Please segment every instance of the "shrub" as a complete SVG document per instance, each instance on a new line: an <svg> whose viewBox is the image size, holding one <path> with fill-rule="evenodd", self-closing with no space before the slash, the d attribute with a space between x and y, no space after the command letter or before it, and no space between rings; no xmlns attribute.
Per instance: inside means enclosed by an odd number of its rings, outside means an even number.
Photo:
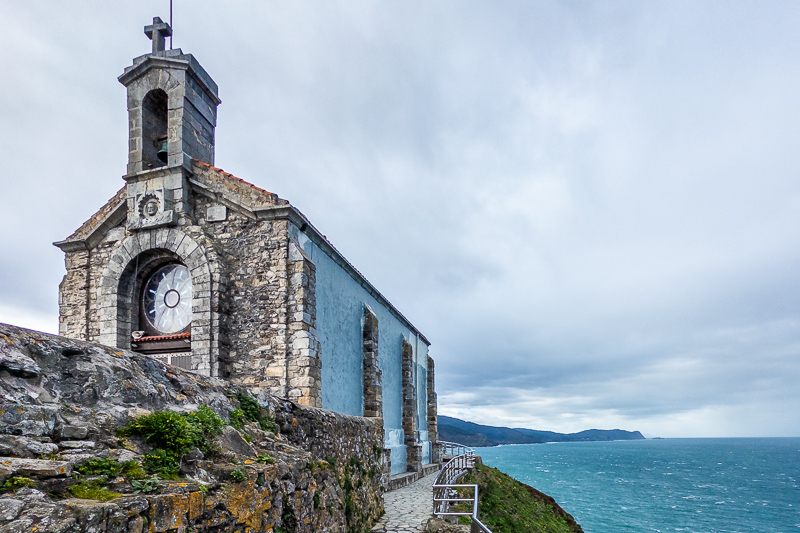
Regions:
<svg viewBox="0 0 800 533"><path fill-rule="evenodd" d="M75 466L75 470L84 475L101 475L109 477L115 477L120 470L120 464L116 461L112 459L98 458L91 458Z"/></svg>
<svg viewBox="0 0 800 533"><path fill-rule="evenodd" d="M225 423L215 412L206 406L201 406L195 411L181 414L170 411L156 412L137 418L118 431L119 436L140 435L158 452L165 452L177 463L192 447L196 447L206 455L213 455L219 448L212 438L221 433ZM152 473L145 460L145 468ZM158 456L163 458L164 454Z"/></svg>
<svg viewBox="0 0 800 533"><path fill-rule="evenodd" d="M222 429L225 425L224 420L208 407L201 405L197 410L186 414L185 416L190 425L195 429L195 440L193 443L204 455L209 456L219 451L219 447L214 440L213 437L222 433Z"/></svg>
<svg viewBox="0 0 800 533"><path fill-rule="evenodd" d="M167 451L175 458L180 458L190 449L198 437L196 428L192 426L184 415L170 411L160 411L137 418L119 431L120 436L140 435L144 437L147 443L155 448Z"/></svg>
<svg viewBox="0 0 800 533"><path fill-rule="evenodd" d="M230 474L233 479L238 482L244 481L246 479L246 475L242 469L236 469L230 472Z"/></svg>
<svg viewBox="0 0 800 533"><path fill-rule="evenodd" d="M243 409L234 409L230 414L230 425L236 429L241 430L243 429L247 419L246 418Z"/></svg>
<svg viewBox="0 0 800 533"><path fill-rule="evenodd" d="M255 398L246 393L240 393L236 395L244 415L250 421L258 422L261 417L261 407Z"/></svg>
<svg viewBox="0 0 800 533"><path fill-rule="evenodd" d="M273 420L258 403L256 399L246 393L237 393L236 397L239 402L242 413L245 419L250 421L259 423L262 430L276 432L276 427ZM232 421L231 425L236 427Z"/></svg>
<svg viewBox="0 0 800 533"><path fill-rule="evenodd" d="M162 449L158 449L151 453L145 455L143 465L145 470L151 474L156 474L165 479L172 479L177 478L180 470L180 465L173 455Z"/></svg>
<svg viewBox="0 0 800 533"><path fill-rule="evenodd" d="M265 453L261 453L257 455L256 460L258 463L265 464L271 464L275 463L275 459L270 456L269 454Z"/></svg>
<svg viewBox="0 0 800 533"><path fill-rule="evenodd" d="M132 481L133 492L137 494L142 493L151 493L156 491L159 487L159 479L155 476L142 481Z"/></svg>
<svg viewBox="0 0 800 533"><path fill-rule="evenodd" d="M0 486L0 492L12 492L24 487L31 487L35 486L35 482L31 479L26 477L20 476L14 476L5 480L2 486Z"/></svg>
<svg viewBox="0 0 800 533"><path fill-rule="evenodd" d="M93 476L98 475L109 477L115 477L119 475L123 475L129 479L141 479L145 477L145 473L138 461L133 460L122 463L117 462L116 460L105 458L91 458L75 466L75 470L81 474Z"/></svg>
<svg viewBox="0 0 800 533"><path fill-rule="evenodd" d="M142 466L140 462L135 460L130 460L132 461L127 461L120 464L120 474L130 480L140 480L146 478L146 473Z"/></svg>

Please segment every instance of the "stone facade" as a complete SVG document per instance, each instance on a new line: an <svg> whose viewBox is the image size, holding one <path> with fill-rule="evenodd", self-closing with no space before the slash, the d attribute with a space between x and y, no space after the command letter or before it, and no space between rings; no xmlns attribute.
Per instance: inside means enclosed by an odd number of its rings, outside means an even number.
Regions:
<svg viewBox="0 0 800 533"><path fill-rule="evenodd" d="M403 346L402 377L403 375L403 427L407 458L407 467L408 471L418 472L422 470L421 446L418 442L417 429L416 423L417 419L416 413L417 399L416 388L414 384L414 372L413 349L412 345L404 341Z"/></svg>
<svg viewBox="0 0 800 533"><path fill-rule="evenodd" d="M214 167L214 133L218 103L217 86L193 56L178 50L164 50L159 37L172 30L158 19L145 33L155 38L153 53L136 58L119 78L128 91L130 149L124 187L67 239L54 244L65 252L66 273L59 290L59 332L63 336L141 352L206 376L218 377L255 393L290 399L307 406L331 408L340 412L382 420L387 433L385 462L395 447L395 470L408 468L420 471L420 434L435 435L435 395L417 396L417 387L433 387L432 374L425 377L428 340L364 278L297 209L284 199ZM172 304L185 306L186 325L164 332L149 318L158 308L154 300L169 313L179 313ZM191 283L182 295L165 284L163 292L155 276L169 266L184 269ZM406 463L394 444L398 439L410 447Z"/></svg>

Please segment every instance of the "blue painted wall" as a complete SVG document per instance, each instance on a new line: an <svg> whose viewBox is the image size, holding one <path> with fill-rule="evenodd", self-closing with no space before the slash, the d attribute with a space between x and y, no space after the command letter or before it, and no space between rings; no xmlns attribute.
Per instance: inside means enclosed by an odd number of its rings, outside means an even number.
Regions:
<svg viewBox="0 0 800 533"><path fill-rule="evenodd" d="M417 390L419 402L417 428L424 430L427 424L427 344L372 296L338 264L292 224L289 237L300 245L316 266L316 335L321 344L322 408L345 414L363 416L363 309L366 304L378 318L379 328L378 360L382 373L383 411L386 447L391 449L392 474L405 472L407 467L402 425L402 340L406 340L414 346ZM427 441L427 431L422 434Z"/></svg>
<svg viewBox="0 0 800 533"><path fill-rule="evenodd" d="M350 276L310 242L312 248L311 257L316 266L316 313L317 337L321 344L322 378L322 396L323 408L345 414L359 416L363 416L363 350L362 341L363 301L362 288L356 284Z"/></svg>

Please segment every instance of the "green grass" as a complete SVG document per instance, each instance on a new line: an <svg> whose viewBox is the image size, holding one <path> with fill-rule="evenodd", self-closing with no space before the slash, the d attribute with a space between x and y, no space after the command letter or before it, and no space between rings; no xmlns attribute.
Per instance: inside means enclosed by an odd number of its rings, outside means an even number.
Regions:
<svg viewBox="0 0 800 533"><path fill-rule="evenodd" d="M92 458L75 466L75 470L80 473L86 475L102 475L108 477L114 477L121 475L130 480L137 480L145 478L146 474L138 461L133 460L120 463L113 459L99 458Z"/></svg>
<svg viewBox="0 0 800 533"><path fill-rule="evenodd" d="M242 430L247 420L244 413L243 409L235 409L229 414L230 425L238 430Z"/></svg>
<svg viewBox="0 0 800 533"><path fill-rule="evenodd" d="M106 501L119 497L121 494L112 491L105 487L105 482L99 479L98 480L86 481L80 483L69 487L68 491L76 498Z"/></svg>
<svg viewBox="0 0 800 533"><path fill-rule="evenodd" d="M462 479L461 483L477 483L479 487L479 519L495 533L535 532L540 533L573 533L581 529L574 529L561 514L536 491L494 468L478 465L474 474L469 474ZM473 492L469 488L469 495Z"/></svg>
<svg viewBox="0 0 800 533"><path fill-rule="evenodd" d="M26 477L20 476L14 476L5 480L2 486L0 486L0 493L9 492L13 492L21 488L26 487L32 487L37 484L31 479Z"/></svg>

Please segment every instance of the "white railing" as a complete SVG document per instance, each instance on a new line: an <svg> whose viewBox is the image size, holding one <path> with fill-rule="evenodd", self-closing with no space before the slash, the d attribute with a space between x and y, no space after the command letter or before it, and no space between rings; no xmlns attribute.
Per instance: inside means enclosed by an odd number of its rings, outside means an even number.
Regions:
<svg viewBox="0 0 800 533"><path fill-rule="evenodd" d="M470 456L474 453L473 449L467 446L457 443L445 441L438 441L442 448L442 454L445 456L449 456L453 457L461 455L470 455Z"/></svg>
<svg viewBox="0 0 800 533"><path fill-rule="evenodd" d="M453 457L444 466L437 477L433 485L433 508L435 516L470 516L472 520L471 533L493 533L478 518L478 484L455 484L456 481L475 466L474 449L457 443L441 442L444 455ZM472 511L452 511L450 506L462 502L472 502ZM471 497L461 497L457 489L472 489Z"/></svg>

